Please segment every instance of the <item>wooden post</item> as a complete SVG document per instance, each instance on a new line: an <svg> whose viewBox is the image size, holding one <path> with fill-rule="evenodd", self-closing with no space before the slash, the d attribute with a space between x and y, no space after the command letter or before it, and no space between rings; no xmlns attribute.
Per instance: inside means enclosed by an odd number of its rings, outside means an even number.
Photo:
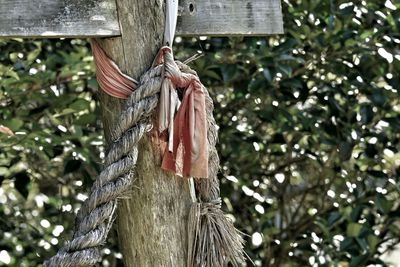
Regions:
<svg viewBox="0 0 400 267"><path fill-rule="evenodd" d="M125 266L139 266L143 267L162 266L185 266L187 245L187 218L190 201L186 180L169 175L160 170L160 154L147 135L141 142L139 149L140 153L136 170L137 176L130 199L120 200L117 214L118 236L124 260ZM164 24L164 17L163 0L117 0L117 7L122 37L104 39L101 43L107 54L115 60L122 70L133 77L137 78L150 66L155 55L162 44ZM101 97L102 115L106 137L108 141L113 125L123 106L123 102L102 93Z"/></svg>

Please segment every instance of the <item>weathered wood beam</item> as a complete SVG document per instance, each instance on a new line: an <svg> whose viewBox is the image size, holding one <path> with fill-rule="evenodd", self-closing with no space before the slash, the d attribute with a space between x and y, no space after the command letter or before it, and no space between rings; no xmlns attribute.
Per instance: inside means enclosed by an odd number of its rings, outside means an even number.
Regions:
<svg viewBox="0 0 400 267"><path fill-rule="evenodd" d="M283 23L281 7L281 0L186 0L180 0L181 13L178 18L177 31L177 35L186 36L200 35L217 36L242 35L262 35L279 34L283 33Z"/></svg>
<svg viewBox="0 0 400 267"><path fill-rule="evenodd" d="M0 0L0 37L21 37L25 38L38 37L108 37L121 35L120 25L119 25L115 0ZM283 26L280 0L181 0L180 5L177 29L177 35L183 36L204 35L218 36L239 35L266 35L283 33Z"/></svg>
<svg viewBox="0 0 400 267"><path fill-rule="evenodd" d="M0 0L0 37L66 37L115 36L120 35L120 31L117 16L115 0Z"/></svg>

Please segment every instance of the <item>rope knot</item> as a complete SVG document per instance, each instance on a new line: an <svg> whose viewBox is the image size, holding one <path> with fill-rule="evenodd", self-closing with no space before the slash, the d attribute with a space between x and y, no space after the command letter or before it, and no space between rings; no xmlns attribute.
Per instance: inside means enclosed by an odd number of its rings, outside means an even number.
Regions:
<svg viewBox="0 0 400 267"><path fill-rule="evenodd" d="M185 88L189 87L190 83L196 80L200 82L197 76L189 73L183 73L180 68L175 61L173 55L171 48L165 46L160 49L159 56L157 56L156 64L160 64L163 63L164 69L164 78L169 79L174 86L174 88L169 89L180 88Z"/></svg>

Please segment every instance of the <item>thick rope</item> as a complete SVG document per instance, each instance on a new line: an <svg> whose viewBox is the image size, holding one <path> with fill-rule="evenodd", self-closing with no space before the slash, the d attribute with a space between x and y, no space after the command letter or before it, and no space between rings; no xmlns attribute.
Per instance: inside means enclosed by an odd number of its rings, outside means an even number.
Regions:
<svg viewBox="0 0 400 267"><path fill-rule="evenodd" d="M105 158L105 168L98 176L91 189L88 197L83 204L77 215L72 239L53 257L44 263L44 267L69 267L92 266L101 260L100 248L105 242L113 221L118 199L125 196L131 189L135 174L133 170L136 164L138 155L138 143L142 136L152 128L151 116L158 103L160 88L165 77L175 81L190 82L194 79L199 82L206 97L207 143L209 149L208 158L208 179L195 179L198 201L192 205L189 216L188 267L215 267L224 266L229 262L238 267L243 261L243 241L239 233L224 215L221 209L221 201L219 195L219 183L217 177L219 166L219 160L215 146L217 139L217 130L215 121L212 114L213 108L213 103L204 86L200 83L196 73L183 63L174 61L171 52L163 53L164 64L153 67L141 77L138 87L131 94L127 100L125 108L121 113L112 133L112 142ZM112 76L114 80L120 79ZM177 87L183 86L178 83Z"/></svg>
<svg viewBox="0 0 400 267"><path fill-rule="evenodd" d="M145 73L141 79L140 85L130 96L126 103L126 107L120 116L112 135L113 141L107 154L105 160L105 167L94 183L91 189L88 197L83 204L77 215L73 237L54 257L44 263L44 267L68 267L91 266L100 261L101 257L100 248L105 242L113 221L118 198L125 196L131 189L134 178L134 174L132 170L136 164L138 153L138 143L142 136L152 128L152 124L150 116L157 105L158 99L157 95L160 89L161 83L161 66L158 66Z"/></svg>

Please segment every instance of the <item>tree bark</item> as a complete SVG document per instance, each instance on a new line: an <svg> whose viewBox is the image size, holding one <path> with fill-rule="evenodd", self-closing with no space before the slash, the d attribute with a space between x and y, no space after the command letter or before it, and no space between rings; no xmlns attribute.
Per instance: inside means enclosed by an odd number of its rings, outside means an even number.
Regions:
<svg viewBox="0 0 400 267"><path fill-rule="evenodd" d="M159 149L153 145L150 136L146 136L140 141L138 163L135 171L136 175L130 198L119 201L117 216L118 237L121 251L123 255L125 266L137 266L141 267L152 266L185 266L187 251L187 218L190 202L189 192L186 180L167 174L160 169L161 161ZM120 67L122 71L137 79L151 64L162 43L164 24L164 0L117 0L117 7L122 37L103 39L100 43L106 52ZM125 102L100 92L103 123L107 144L110 140L110 133L116 120Z"/></svg>

